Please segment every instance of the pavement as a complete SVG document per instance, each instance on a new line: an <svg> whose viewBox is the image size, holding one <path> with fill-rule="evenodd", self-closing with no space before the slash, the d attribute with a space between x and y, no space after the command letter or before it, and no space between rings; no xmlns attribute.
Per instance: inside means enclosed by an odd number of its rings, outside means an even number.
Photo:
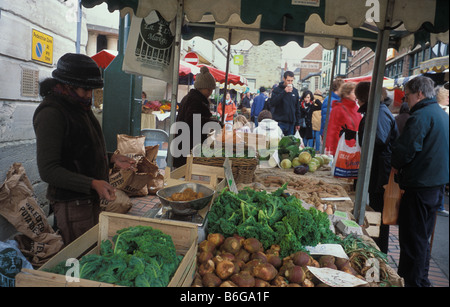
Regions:
<svg viewBox="0 0 450 307"><path fill-rule="evenodd" d="M433 287L449 287L449 217L444 217L438 215L435 228L432 244L432 249L430 265L429 278ZM128 214L145 217L153 209L159 207L160 202L157 196L151 195L144 197L135 197L131 198L133 206ZM398 226L390 226L390 237L388 254L389 264L395 271L397 271L400 252L400 248L398 238ZM449 210L449 199L447 194L444 202L446 210Z"/></svg>

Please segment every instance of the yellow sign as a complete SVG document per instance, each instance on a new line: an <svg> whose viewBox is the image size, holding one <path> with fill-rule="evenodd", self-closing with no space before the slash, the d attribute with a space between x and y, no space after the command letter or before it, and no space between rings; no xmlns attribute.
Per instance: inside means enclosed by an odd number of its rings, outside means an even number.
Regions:
<svg viewBox="0 0 450 307"><path fill-rule="evenodd" d="M32 60L34 60L49 64L53 64L53 37L33 29L32 32Z"/></svg>
<svg viewBox="0 0 450 307"><path fill-rule="evenodd" d="M244 63L244 56L242 55L234 55L233 60L234 60L234 64L237 65L243 65Z"/></svg>

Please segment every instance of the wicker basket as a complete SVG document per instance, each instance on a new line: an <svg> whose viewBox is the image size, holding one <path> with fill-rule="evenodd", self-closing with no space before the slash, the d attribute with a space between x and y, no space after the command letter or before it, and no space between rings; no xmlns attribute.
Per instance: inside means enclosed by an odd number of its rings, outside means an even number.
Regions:
<svg viewBox="0 0 450 307"><path fill-rule="evenodd" d="M232 171L234 179L236 183L252 183L254 178L255 171L259 162L258 158L229 158L232 164ZM193 163L196 164L211 166L223 167L225 161L225 157L193 157Z"/></svg>

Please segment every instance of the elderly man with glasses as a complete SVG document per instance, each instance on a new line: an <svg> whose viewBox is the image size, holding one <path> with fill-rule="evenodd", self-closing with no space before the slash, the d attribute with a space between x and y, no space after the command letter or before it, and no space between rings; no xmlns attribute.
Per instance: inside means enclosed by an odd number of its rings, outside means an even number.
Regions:
<svg viewBox="0 0 450 307"><path fill-rule="evenodd" d="M430 246L429 242L436 219L436 213L444 196L444 187L449 181L449 117L440 107L435 97L434 83L432 79L421 76L413 79L405 85L405 100L409 106L411 115L405 125L403 132L394 144L391 163L392 167L397 171L397 180L401 188L405 191L401 200L398 220L399 228L400 256L398 274L404 278L406 286L424 287L431 286L428 276L430 253Z"/></svg>

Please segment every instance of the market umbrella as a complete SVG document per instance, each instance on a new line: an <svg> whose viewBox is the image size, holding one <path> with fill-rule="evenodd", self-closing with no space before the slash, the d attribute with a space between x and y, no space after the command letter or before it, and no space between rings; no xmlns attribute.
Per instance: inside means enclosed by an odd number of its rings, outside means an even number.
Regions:
<svg viewBox="0 0 450 307"><path fill-rule="evenodd" d="M337 45L343 45L352 50L367 46L375 50L375 56L372 85L369 93L368 114L366 121L360 168L356 193L354 214L360 225L364 220L364 214L377 124L379 103L381 95L387 48L412 48L417 45L438 40L448 44L449 18L448 20L449 0L388 0L366 1L342 0L310 0L306 1L280 0L235 0L221 1L199 0L138 0L130 1L108 0L81 0L84 7L90 7L106 2L110 11L121 9L123 14L129 13L145 18L151 12L157 10L166 21L175 21L175 40L174 61L179 63L180 57L181 30L184 22L183 37L198 36L207 37L211 39L224 38L229 42L228 55L230 54L230 45L243 39L248 39L255 45L270 39L280 46L294 40L303 48L315 42L321 44L324 48L337 50ZM172 105L176 104L176 80L178 73L178 66L174 67ZM337 53L335 52L332 69L333 79ZM171 124L176 119L171 113ZM169 154L169 167L172 159Z"/></svg>
<svg viewBox="0 0 450 307"><path fill-rule="evenodd" d="M207 66L210 72L216 80L216 82L223 83L225 83L226 76L226 72L223 71L214 67L202 64L201 64L197 67ZM234 74L228 73L228 80L227 84L241 85L247 85L247 79L244 77Z"/></svg>
<svg viewBox="0 0 450 307"><path fill-rule="evenodd" d="M100 67L104 69L109 65L116 56L117 55L117 51L104 49L92 56L91 57L97 64Z"/></svg>

